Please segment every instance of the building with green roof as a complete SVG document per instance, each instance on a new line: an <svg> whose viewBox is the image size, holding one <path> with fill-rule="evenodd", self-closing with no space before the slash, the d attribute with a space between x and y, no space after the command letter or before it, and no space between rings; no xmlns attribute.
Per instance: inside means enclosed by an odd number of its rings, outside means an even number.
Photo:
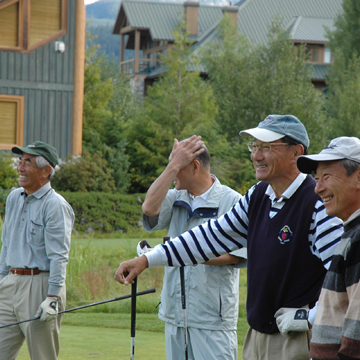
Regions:
<svg viewBox="0 0 360 360"><path fill-rule="evenodd" d="M148 86L165 71L161 66L159 59L159 54L166 54L167 49L175 41L172 32L178 24L181 17L185 17L190 40L194 41L192 47L196 49L210 42L220 41L216 35L216 29L220 21L225 15L236 24L239 34L245 34L252 44L266 44L268 29L275 16L281 16L283 28L289 31L290 37L295 45L306 44L309 55L309 64L313 65L312 70L312 80L316 88L321 89L325 86L327 69L332 60L331 50L325 46L328 41L326 34L326 29L332 30L334 26L334 21L342 12L342 0L241 0L233 6L217 6L206 5L193 1L186 1L182 3L170 3L150 1L123 0L112 33L121 35L120 63L121 71L131 75L131 84L139 94L144 94ZM125 48L135 50L135 55L133 59L124 61ZM206 70L202 65L199 72L206 77Z"/></svg>

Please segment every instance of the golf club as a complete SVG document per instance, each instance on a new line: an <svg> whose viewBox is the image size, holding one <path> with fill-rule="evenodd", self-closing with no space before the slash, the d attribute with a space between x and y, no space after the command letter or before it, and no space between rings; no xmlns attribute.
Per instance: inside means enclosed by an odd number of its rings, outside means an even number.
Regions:
<svg viewBox="0 0 360 360"><path fill-rule="evenodd" d="M130 294L119 297L98 302L85 305L65 310L58 312L58 314L61 314L70 312L81 309L98 305L111 302L122 300L132 297L139 296L147 294L156 292L156 291L155 287L151 289L145 290L134 294ZM10 324L6 325L0 327L0 329L3 328L9 327L15 325L40 319L40 316L35 318L25 320Z"/></svg>
<svg viewBox="0 0 360 360"><path fill-rule="evenodd" d="M187 325L187 311L186 307L185 288L185 282L184 267L180 267L180 276L181 296L182 306L184 322L184 331L185 351L185 360L188 360L188 346ZM170 237L164 237L163 240L164 245L166 242L170 240Z"/></svg>
<svg viewBox="0 0 360 360"><path fill-rule="evenodd" d="M134 360L135 344L135 338L136 318L136 301L137 277L135 277L132 284L132 288L131 305L131 345L130 360Z"/></svg>
<svg viewBox="0 0 360 360"><path fill-rule="evenodd" d="M188 360L188 353L187 334L187 311L186 307L185 290L185 284L184 267L180 267L180 271L181 291L181 297L183 314L184 322L184 331L185 351L185 359Z"/></svg>

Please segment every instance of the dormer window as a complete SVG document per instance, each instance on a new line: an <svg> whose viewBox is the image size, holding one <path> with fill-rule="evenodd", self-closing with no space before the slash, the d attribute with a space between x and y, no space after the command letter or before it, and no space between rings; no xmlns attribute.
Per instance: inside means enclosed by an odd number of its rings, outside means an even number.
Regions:
<svg viewBox="0 0 360 360"><path fill-rule="evenodd" d="M66 12L67 0L4 0L0 2L0 49L23 52L29 52L61 36L65 35L66 31Z"/></svg>

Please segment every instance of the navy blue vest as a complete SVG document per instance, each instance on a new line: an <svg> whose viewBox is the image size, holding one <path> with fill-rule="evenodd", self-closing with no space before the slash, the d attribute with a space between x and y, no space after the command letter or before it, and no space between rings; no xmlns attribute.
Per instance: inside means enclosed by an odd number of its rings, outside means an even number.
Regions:
<svg viewBox="0 0 360 360"><path fill-rule="evenodd" d="M271 219L269 216L271 201L268 196L264 195L268 185L265 181L257 185L251 197L249 210L248 253L248 279L247 316L249 325L257 331L270 334L278 331L274 314L280 307L293 307L298 308L308 304L313 306L318 298L326 271L320 259L311 253L308 236L315 204L319 197L314 191L315 183L314 179L309 174L291 198L287 200L283 207L277 215Z"/></svg>

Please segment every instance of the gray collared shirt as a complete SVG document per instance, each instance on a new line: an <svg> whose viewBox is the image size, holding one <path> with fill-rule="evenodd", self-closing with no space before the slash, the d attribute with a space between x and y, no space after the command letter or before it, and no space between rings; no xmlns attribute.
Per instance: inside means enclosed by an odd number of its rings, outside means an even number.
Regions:
<svg viewBox="0 0 360 360"><path fill-rule="evenodd" d="M7 275L10 268L38 268L43 271L49 271L49 285L48 294L59 296L66 279L66 267L68 262L70 247L71 234L75 216L72 208L61 195L57 194L49 182L32 194L26 197L24 188L19 188L11 192L7 198L4 225L3 223L2 240L3 244L0 256L0 277Z"/></svg>

